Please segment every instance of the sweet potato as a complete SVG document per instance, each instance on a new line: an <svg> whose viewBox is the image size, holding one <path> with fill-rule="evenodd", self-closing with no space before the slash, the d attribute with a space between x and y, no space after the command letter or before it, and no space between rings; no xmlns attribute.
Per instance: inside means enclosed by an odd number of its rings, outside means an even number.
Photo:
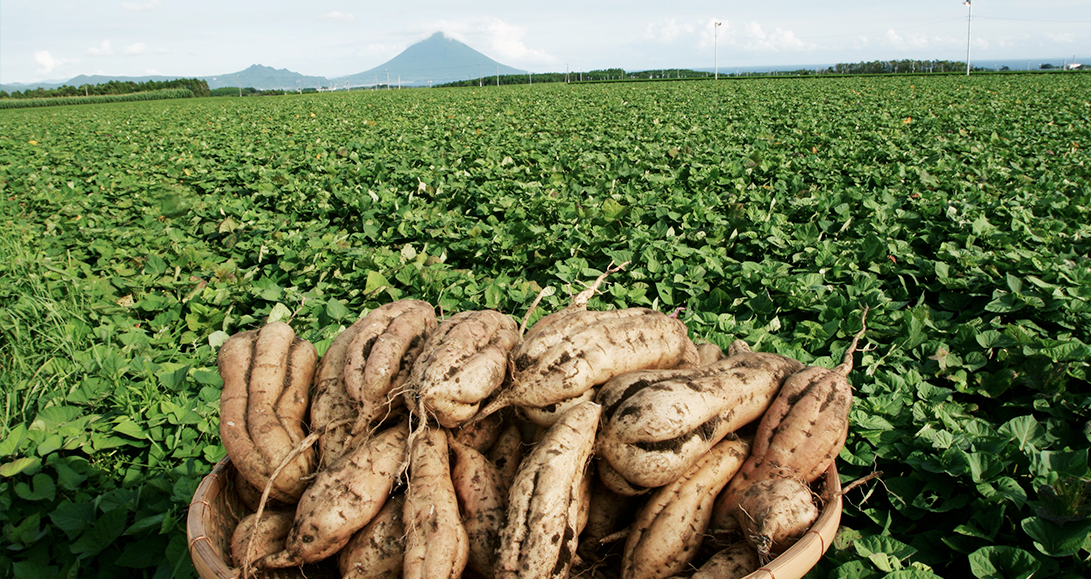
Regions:
<svg viewBox="0 0 1091 579"><path fill-rule="evenodd" d="M781 553L807 532L817 519L819 511L810 488L799 479L785 476L772 476L750 484L740 498L736 518L743 535L756 550L763 563Z"/></svg>
<svg viewBox="0 0 1091 579"><path fill-rule="evenodd" d="M631 523L637 510L638 500L632 496L622 495L611 491L597 476L589 476L590 482L588 505L588 520L584 529L579 536L579 552L582 558L594 560L600 557L601 540L617 532Z"/></svg>
<svg viewBox="0 0 1091 579"><path fill-rule="evenodd" d="M776 354L744 351L715 363L688 370L640 373L637 380L624 375L617 378L621 386L608 383L601 388L599 397L606 405L596 453L634 486L657 487L673 481L725 435L760 417L769 406L785 378L802 367L799 362Z"/></svg>
<svg viewBox="0 0 1091 579"><path fill-rule="evenodd" d="M410 478L406 492L404 515L406 527L406 543L403 571L403 579L458 579L468 564L469 539L460 519L459 508L449 466L447 435L444 429L427 426L413 440L410 450Z"/></svg>
<svg viewBox="0 0 1091 579"><path fill-rule="evenodd" d="M266 510L258 522L256 514L250 514L241 520L233 532L231 540L231 556L235 566L241 568L247 563L247 552L250 548L249 561L257 561L272 553L279 552L284 548L284 544L293 522L294 516L293 511L272 511Z"/></svg>
<svg viewBox="0 0 1091 579"><path fill-rule="evenodd" d="M749 543L740 542L718 551L693 574L689 579L741 579L759 569L761 563L755 550Z"/></svg>
<svg viewBox="0 0 1091 579"><path fill-rule="evenodd" d="M703 343L696 346L698 354L698 366L705 366L719 361L725 358L726 356L720 347L712 343Z"/></svg>
<svg viewBox="0 0 1091 579"><path fill-rule="evenodd" d="M420 356L413 366L405 394L407 404L414 410L421 410L445 427L453 428L471 419L477 412L482 401L500 387L507 374L508 354L519 340L518 327L514 320L496 310L460 312L445 320L424 345Z"/></svg>
<svg viewBox="0 0 1091 579"><path fill-rule="evenodd" d="M622 579L664 579L684 569L696 556L709 521L714 500L718 494L739 469L749 452L750 443L734 436L720 442L676 480L654 492L639 513L627 539L622 560Z"/></svg>
<svg viewBox="0 0 1091 579"><path fill-rule="evenodd" d="M221 348L218 358L219 369L224 385L221 395L221 438L229 455L241 474L256 487L265 488L274 471L285 462L282 472L271 485L270 496L286 503L296 502L306 487L307 477L316 469L313 449L307 448L293 455L296 446L305 435L301 422L309 401L309 389L315 369L317 354L313 345L297 337L288 324L276 322L265 326L258 331L241 332L231 337Z"/></svg>
<svg viewBox="0 0 1091 579"><path fill-rule="evenodd" d="M319 361L313 382L310 416L311 427L320 433L318 442L319 468L325 468L340 458L352 437L351 431L359 413L356 404L348 394L344 379L344 369L349 346L367 322L362 318L338 334Z"/></svg>
<svg viewBox="0 0 1091 579"><path fill-rule="evenodd" d="M512 380L480 414L487 415L508 405L542 407L580 396L591 388L627 371L649 368L672 368L682 362L687 353L687 345L692 346L683 322L656 311L644 308L631 308L604 312L581 311L568 315L540 334L529 333L523 343L512 351ZM557 336L547 331L562 324L567 331ZM544 337L557 338L548 341ZM536 335L545 336L536 340Z"/></svg>
<svg viewBox="0 0 1091 579"><path fill-rule="evenodd" d="M451 477L462 515L462 522L469 540L469 551L468 566L487 579L493 578L501 529L506 513L508 486L500 470L481 453L452 439L449 447L454 451L455 462L451 472Z"/></svg>
<svg viewBox="0 0 1091 579"><path fill-rule="evenodd" d="M488 454L488 458L497 468L501 475L506 487L510 487L523 457L524 445L522 435L522 430L518 424L512 422L502 432Z"/></svg>
<svg viewBox="0 0 1091 579"><path fill-rule="evenodd" d="M482 453L486 453L494 446L505 426L504 413L495 413L482 420L467 422L449 430L454 439Z"/></svg>
<svg viewBox="0 0 1091 579"><path fill-rule="evenodd" d="M399 493L390 497L379 512L369 523L359 530L338 554L338 567L341 573L342 579L401 579L405 547L405 526L403 520L404 494Z"/></svg>
<svg viewBox="0 0 1091 579"><path fill-rule="evenodd" d="M579 509L583 482L592 448L601 407L592 402L585 402L569 410L546 433L542 439L523 460L510 491L505 524L502 530L496 569L496 579L528 579L565 577L572 564L577 548Z"/></svg>
<svg viewBox="0 0 1091 579"><path fill-rule="evenodd" d="M436 328L437 323L433 306L420 300L406 299L392 302L386 310L373 312L364 318L365 322L348 347L344 371L344 380L347 393L356 403L358 415L352 430L354 434L364 431L376 420L390 413L393 405L400 403L399 390L407 380L412 367L423 348L426 340Z"/></svg>
<svg viewBox="0 0 1091 579"><path fill-rule="evenodd" d="M405 461L408 426L404 422L370 437L362 435L356 436L345 454L328 468L320 471L299 501L294 522L284 550L264 558L258 565L267 568L281 568L319 561L337 553L355 533L370 521L382 508Z"/></svg>
<svg viewBox="0 0 1091 579"><path fill-rule="evenodd" d="M713 522L714 526L731 526L729 518L737 518L736 510L741 496L752 483L775 476L798 478L808 485L818 478L829 466L840 452L848 433L848 415L852 401L852 390L847 380L858 341L866 327L856 335L846 352L842 363L833 370L811 366L790 376L758 425L752 454L735 478L717 500Z"/></svg>
<svg viewBox="0 0 1091 579"><path fill-rule="evenodd" d="M542 427L548 427L555 423L558 418L570 408L583 402L595 400L596 390L592 388L580 395L554 404L539 408L527 406L519 408L519 414L535 425Z"/></svg>

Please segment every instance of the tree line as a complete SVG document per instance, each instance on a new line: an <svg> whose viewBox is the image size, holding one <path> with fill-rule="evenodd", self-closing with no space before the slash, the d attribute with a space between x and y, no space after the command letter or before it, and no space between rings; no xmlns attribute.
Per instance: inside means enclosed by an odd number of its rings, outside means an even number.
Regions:
<svg viewBox="0 0 1091 579"><path fill-rule="evenodd" d="M5 91L0 90L0 98L22 99L118 95L173 89L189 90L197 97L209 96L210 92L207 81L196 78L184 78L165 81L151 81L139 82L114 80L99 84L84 84L77 87L66 85L53 89L45 89L40 87L23 91L14 91L10 94Z"/></svg>

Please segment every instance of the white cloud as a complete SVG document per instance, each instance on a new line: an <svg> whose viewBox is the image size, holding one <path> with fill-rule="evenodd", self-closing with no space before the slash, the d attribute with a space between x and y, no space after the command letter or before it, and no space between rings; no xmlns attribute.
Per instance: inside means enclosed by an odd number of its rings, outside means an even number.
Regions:
<svg viewBox="0 0 1091 579"><path fill-rule="evenodd" d="M810 50L816 48L815 44L803 40L795 36L794 32L782 29L778 27L771 32L765 32L762 26L756 22L750 22L737 34L730 35L732 43L748 51L761 52L776 52Z"/></svg>
<svg viewBox="0 0 1091 579"><path fill-rule="evenodd" d="M144 54L146 50L146 46L143 42L139 42L128 46L123 50L123 55L137 55Z"/></svg>
<svg viewBox="0 0 1091 579"><path fill-rule="evenodd" d="M104 40L99 46L86 49L86 54L93 56L109 56L113 54L113 50L109 40Z"/></svg>
<svg viewBox="0 0 1091 579"><path fill-rule="evenodd" d="M49 51L44 50L34 51L33 62L36 65L38 74L46 75L51 73L56 69L70 63L77 62L69 59L57 58L53 57Z"/></svg>
<svg viewBox="0 0 1091 579"><path fill-rule="evenodd" d="M123 2L121 4L122 10L133 12L140 12L151 11L161 6L161 2L158 0L151 0L145 3Z"/></svg>
<svg viewBox="0 0 1091 579"><path fill-rule="evenodd" d="M651 23L647 26L643 35L644 39L662 43L671 43L682 37L688 36L693 34L698 26L694 23L678 23L677 18L671 18L663 21Z"/></svg>
<svg viewBox="0 0 1091 579"><path fill-rule="evenodd" d="M557 58L544 51L532 49L526 46L523 39L527 31L526 27L515 25L494 17L475 17L462 20L452 21L443 20L409 26L407 31L414 33L425 33L429 35L440 30L447 36L470 46L505 64L554 64L559 62Z"/></svg>
<svg viewBox="0 0 1091 579"><path fill-rule="evenodd" d="M1075 35L1072 33L1047 33L1048 37L1056 42L1065 43L1071 43L1075 41Z"/></svg>
<svg viewBox="0 0 1091 579"><path fill-rule="evenodd" d="M330 22L340 22L344 23L353 22L357 20L354 15L335 11L334 11L318 16L318 19Z"/></svg>
<svg viewBox="0 0 1091 579"><path fill-rule="evenodd" d="M155 69L146 69L145 74L157 76L161 76L162 74L161 72Z"/></svg>

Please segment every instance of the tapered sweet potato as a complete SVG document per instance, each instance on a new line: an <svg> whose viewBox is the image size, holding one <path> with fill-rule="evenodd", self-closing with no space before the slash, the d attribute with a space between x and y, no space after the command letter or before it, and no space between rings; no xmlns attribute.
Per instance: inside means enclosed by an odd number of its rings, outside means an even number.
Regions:
<svg viewBox="0 0 1091 579"><path fill-rule="evenodd" d="M502 530L496 572L496 579L529 579L566 577L575 556L578 537L579 514L585 476L601 408L593 402L585 402L569 410L545 434L542 439L523 460L510 491L505 524Z"/></svg>
<svg viewBox="0 0 1091 579"><path fill-rule="evenodd" d="M242 567L249 562L257 561L272 553L278 552L282 550L294 519L294 511L272 511L266 510L259 521L255 513L244 517L238 524L233 532L231 540L231 557L236 567ZM247 557L249 548L249 560Z"/></svg>
<svg viewBox="0 0 1091 579"><path fill-rule="evenodd" d="M449 447L454 451L455 463L450 473L462 516L462 522L469 540L468 566L487 579L491 579L494 573L501 529L506 515L508 484L500 470L481 453L452 439Z"/></svg>
<svg viewBox="0 0 1091 579"><path fill-rule="evenodd" d="M581 311L570 314L540 333L530 332L524 341L511 353L512 367L511 384L500 392L480 414L486 415L509 405L541 408L580 396L593 387L627 371L651 368L673 368L683 361L692 345L683 322L645 307L601 312ZM555 335L550 331L561 325L568 331Z"/></svg>
<svg viewBox="0 0 1091 579"><path fill-rule="evenodd" d="M803 367L799 362L776 354L752 352L747 348L719 362L687 370L647 371L621 376L601 387L598 399L605 405L601 430L596 446L599 457L631 484L640 487L658 487L673 481L727 434L759 418L769 406L787 376ZM621 485L610 486L616 492L627 492Z"/></svg>
<svg viewBox="0 0 1091 579"><path fill-rule="evenodd" d="M720 442L675 481L655 491L638 514L627 539L622 560L622 579L664 579L684 569L696 556L712 513L712 505L718 494L739 469L749 453L750 442L733 437Z"/></svg>
<svg viewBox="0 0 1091 579"><path fill-rule="evenodd" d="M766 561L781 553L806 533L818 518L819 511L810 488L799 479L785 476L773 476L753 482L740 497L736 517L743 535L756 550L761 560Z"/></svg>
<svg viewBox="0 0 1091 579"><path fill-rule="evenodd" d="M718 499L714 508L713 525L717 527L730 527L732 518L738 519L737 510L740 498L753 483L775 477L799 478L805 485L813 482L826 470L840 452L848 433L848 416L852 401L852 390L847 380L858 341L866 329L866 325L856 336L846 352L842 363L833 370L812 366L791 375L759 423L751 456Z"/></svg>
<svg viewBox="0 0 1091 579"><path fill-rule="evenodd" d="M403 579L458 579L468 564L469 539L460 519L458 504L449 466L447 435L444 429L427 426L413 440L410 451L410 477L406 493L404 516L406 527L406 547L403 568Z"/></svg>
<svg viewBox="0 0 1091 579"><path fill-rule="evenodd" d="M403 519L404 494L399 493L390 497L376 516L366 525L356 533L338 554L338 567L341 573L342 579L401 579L405 547L405 527Z"/></svg>
<svg viewBox="0 0 1091 579"><path fill-rule="evenodd" d="M338 552L356 532L369 522L382 508L405 461L408 426L403 423L379 433L373 437L356 436L344 455L329 467L319 472L300 500L297 508L295 520L283 551L269 556L262 560L259 566L270 568L290 567L322 560Z"/></svg>

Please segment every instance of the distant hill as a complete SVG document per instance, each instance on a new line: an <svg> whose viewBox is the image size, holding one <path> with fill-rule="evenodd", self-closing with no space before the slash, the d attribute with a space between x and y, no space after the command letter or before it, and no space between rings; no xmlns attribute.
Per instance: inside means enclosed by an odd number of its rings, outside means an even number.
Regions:
<svg viewBox="0 0 1091 579"><path fill-rule="evenodd" d="M262 90L278 89L293 90L300 88L312 88L330 86L330 80L325 77L304 75L284 69L278 69L256 64L240 72L201 77L208 83L210 89L214 89L226 87L250 87Z"/></svg>
<svg viewBox="0 0 1091 579"><path fill-rule="evenodd" d="M402 85L420 85L437 84L483 77L490 78L495 75L520 74L527 72L497 62L463 43L446 37L443 33L437 32L428 38L411 46L387 62L374 68L355 74L333 79L336 86L369 86L377 83L386 85L388 77L391 85L398 85L399 79Z"/></svg>
<svg viewBox="0 0 1091 579"><path fill-rule="evenodd" d="M389 72L389 82L395 86L400 81L403 86L424 86L478 78L483 75L487 80L495 75L523 74L527 71L501 64L461 42L447 37L440 31L428 38L412 45L384 64L362 72L333 79L320 76L309 76L283 69L278 69L257 64L239 72L197 77L206 81L210 89L229 87L250 87L262 90L278 89L291 90L321 87L368 86L376 84L386 84ZM103 84L111 81L130 82L166 81L182 77L161 75L132 77L99 75L80 75L66 81L50 81L22 84L3 84L0 89L10 92L32 90L38 87L53 89L66 85L78 87L84 84Z"/></svg>

